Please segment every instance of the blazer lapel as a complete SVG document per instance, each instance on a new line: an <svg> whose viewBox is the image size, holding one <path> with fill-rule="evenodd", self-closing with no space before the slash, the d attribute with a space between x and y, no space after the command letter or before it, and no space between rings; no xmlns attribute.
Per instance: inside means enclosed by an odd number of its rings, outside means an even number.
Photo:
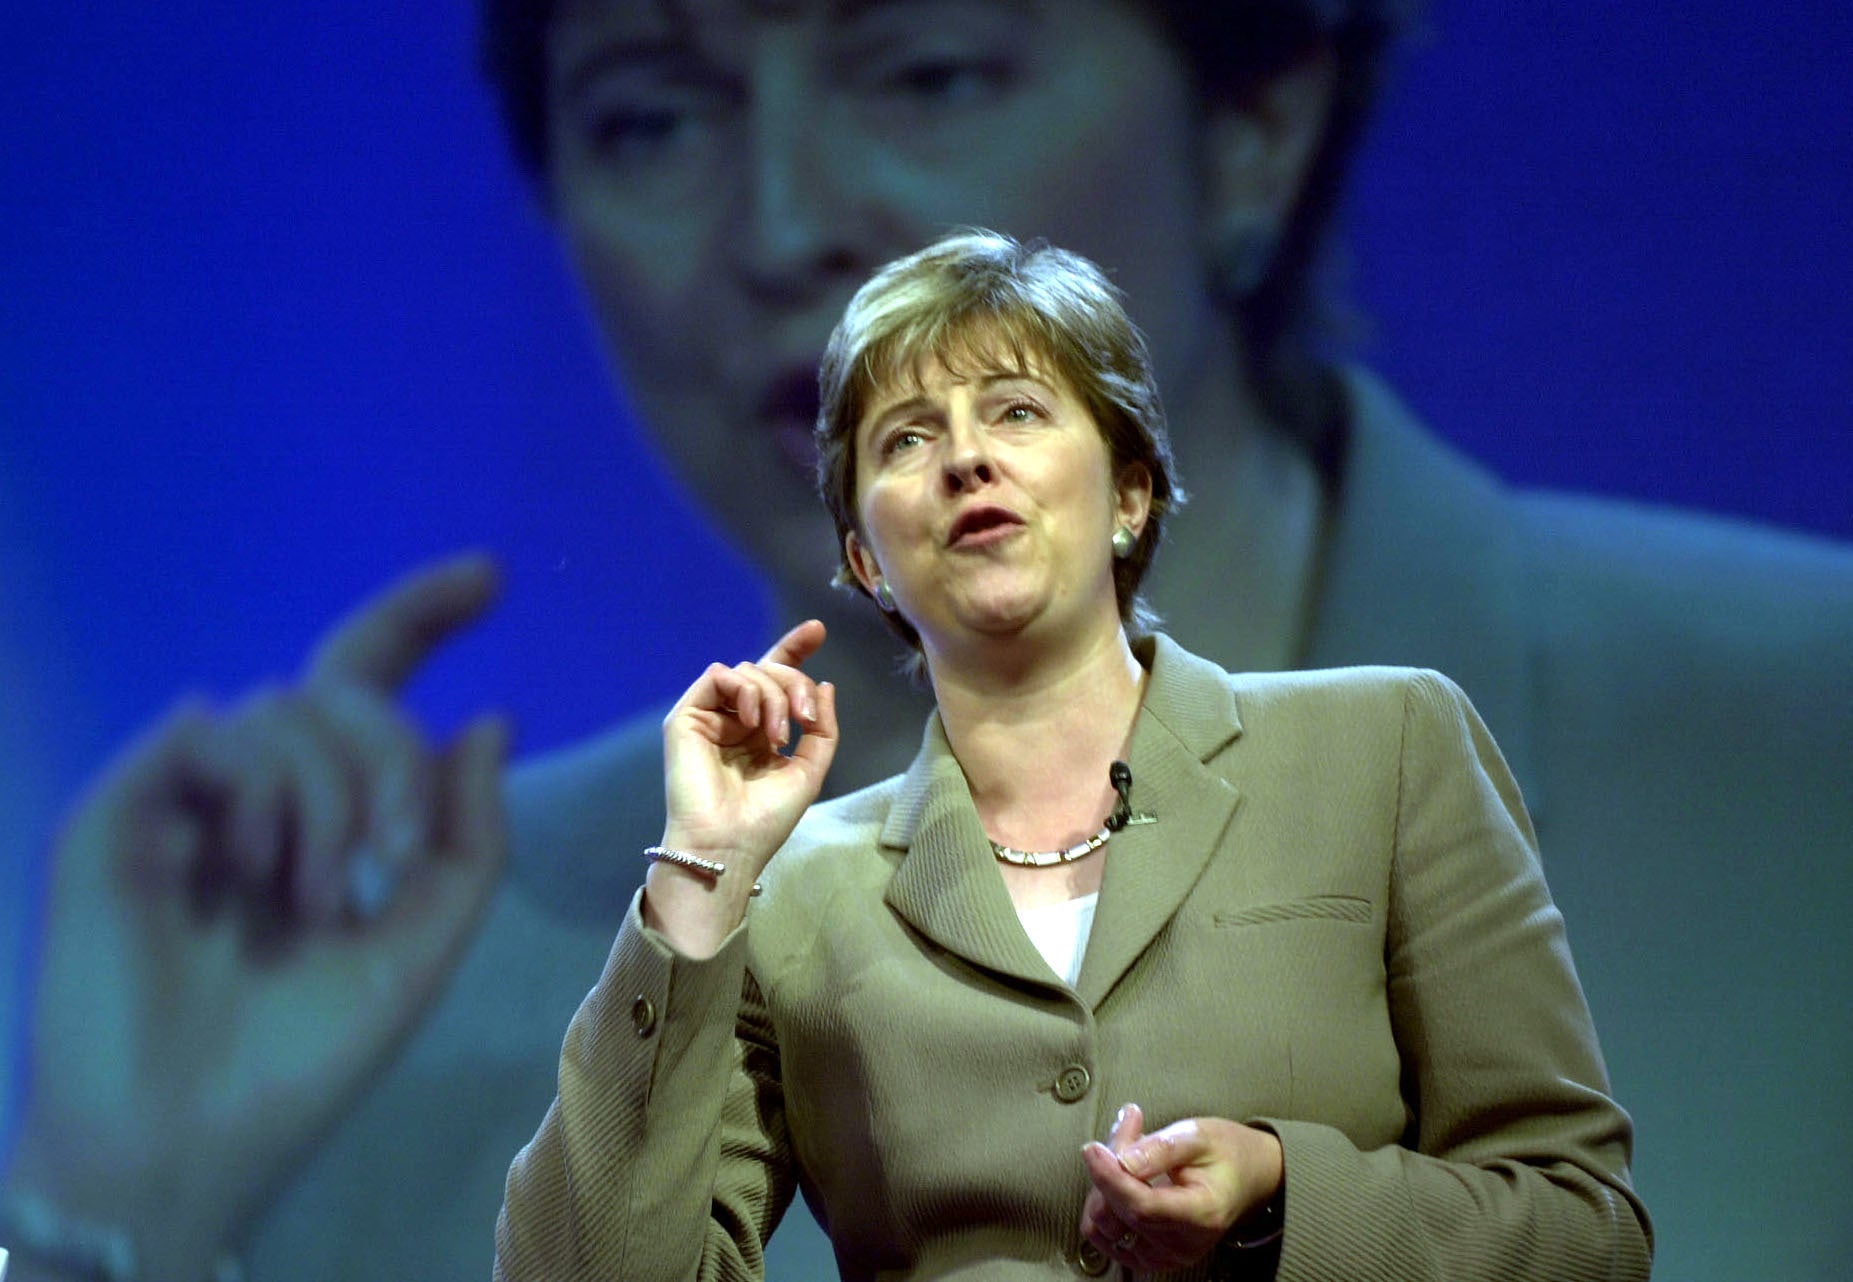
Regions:
<svg viewBox="0 0 1853 1282"><path fill-rule="evenodd" d="M1156 823L1129 826L1112 837L1101 894L1077 986L1078 996L1095 1009L1176 913L1219 845L1240 801L1237 788L1203 764L1241 732L1231 683L1220 669L1185 652L1166 638L1156 637L1140 644L1150 648L1151 677L1131 745L1132 808L1155 816Z"/></svg>
<svg viewBox="0 0 1853 1282"><path fill-rule="evenodd" d="M1061 985L1025 933L1001 877L995 872L991 851L962 772L948 745L937 711L929 717L922 748L910 768L880 837L881 845L905 853L885 895L886 902L923 936L973 964L1020 980L1053 986Z"/></svg>

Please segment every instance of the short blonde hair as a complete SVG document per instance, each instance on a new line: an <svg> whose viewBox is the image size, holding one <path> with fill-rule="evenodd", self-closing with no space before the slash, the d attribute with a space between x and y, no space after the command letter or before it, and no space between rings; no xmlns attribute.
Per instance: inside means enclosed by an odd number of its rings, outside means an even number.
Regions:
<svg viewBox="0 0 1853 1282"><path fill-rule="evenodd" d="M1186 497L1177 485L1163 411L1147 345L1123 306L1121 293L1091 261L1040 241L1026 244L992 231L966 229L884 267L855 294L829 340L820 365L820 409L816 427L819 492L835 523L841 561L833 582L849 590L862 590L848 563L844 543L849 532L861 533L856 490L856 431L874 396L904 380L918 381L929 359L955 374L976 369L1026 371L1034 358L1045 363L1064 380L1099 425L1115 478L1131 465L1144 465L1153 481L1149 515L1132 554L1114 562L1115 586L1121 617L1136 632L1157 622L1137 593L1161 538L1165 515ZM919 655L919 634L895 612L883 616Z"/></svg>

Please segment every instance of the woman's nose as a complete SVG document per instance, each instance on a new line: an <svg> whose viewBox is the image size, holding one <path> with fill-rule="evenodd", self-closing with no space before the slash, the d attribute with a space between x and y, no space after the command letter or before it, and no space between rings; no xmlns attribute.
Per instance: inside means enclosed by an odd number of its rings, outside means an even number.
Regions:
<svg viewBox="0 0 1853 1282"><path fill-rule="evenodd" d="M946 437L946 450L942 464L942 473L948 493L957 495L991 483L995 478L995 469L984 433L976 428L955 426Z"/></svg>

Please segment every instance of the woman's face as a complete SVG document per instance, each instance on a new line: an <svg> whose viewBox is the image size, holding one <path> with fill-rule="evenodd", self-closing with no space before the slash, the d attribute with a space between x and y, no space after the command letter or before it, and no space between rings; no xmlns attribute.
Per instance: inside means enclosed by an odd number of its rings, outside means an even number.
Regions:
<svg viewBox="0 0 1853 1282"><path fill-rule="evenodd" d="M1142 526L1148 488L1134 471L1127 486L1116 486L1107 445L1095 419L1060 374L1033 357L1023 368L1000 360L975 360L953 372L929 358L914 379L902 380L873 396L856 432L856 499L860 530L846 539L849 560L866 587L885 580L901 613L920 633L930 658L971 638L1031 634L1071 637L1117 629L1119 620L1110 541L1117 525Z"/></svg>
<svg viewBox="0 0 1853 1282"><path fill-rule="evenodd" d="M824 588L836 563L832 526L813 490L810 443L818 357L850 294L880 266L959 225L984 225L1025 238L1039 236L1095 259L1130 296L1134 316L1150 337L1168 399L1189 394L1184 382L1217 326L1200 252L1198 180L1186 69L1159 26L1136 5L1090 0L566 0L550 34L552 189L558 216L610 353L643 421L692 491L786 591Z"/></svg>

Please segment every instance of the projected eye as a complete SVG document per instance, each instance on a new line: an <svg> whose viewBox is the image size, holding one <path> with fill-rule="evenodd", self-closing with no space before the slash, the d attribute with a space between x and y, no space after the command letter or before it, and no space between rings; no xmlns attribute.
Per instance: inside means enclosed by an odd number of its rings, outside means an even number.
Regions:
<svg viewBox="0 0 1853 1282"><path fill-rule="evenodd" d="M581 96L576 115L578 144L586 155L605 167L626 171L645 172L699 163L710 153L725 125L730 105L727 94L698 84L634 85L619 77L589 85Z"/></svg>
<svg viewBox="0 0 1853 1282"><path fill-rule="evenodd" d="M608 109L593 114L587 125L588 139L596 152L610 160L621 162L639 162L660 157L680 141L687 142L692 131L692 122L687 114L676 110L660 109Z"/></svg>
<svg viewBox="0 0 1853 1282"><path fill-rule="evenodd" d="M888 96L909 100L918 105L949 107L977 106L990 102L1014 81L1014 68L1007 59L982 57L933 57L909 60L890 67L881 76L877 86Z"/></svg>

